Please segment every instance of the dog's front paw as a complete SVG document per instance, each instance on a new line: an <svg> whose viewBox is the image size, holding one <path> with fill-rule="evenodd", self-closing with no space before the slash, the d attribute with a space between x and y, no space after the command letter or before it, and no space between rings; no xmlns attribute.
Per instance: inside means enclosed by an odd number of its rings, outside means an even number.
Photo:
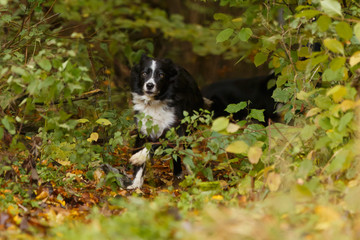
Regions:
<svg viewBox="0 0 360 240"><path fill-rule="evenodd" d="M130 159L130 163L134 165L141 165L145 163L150 157L150 154L148 149L146 148L144 148L138 152L131 157Z"/></svg>

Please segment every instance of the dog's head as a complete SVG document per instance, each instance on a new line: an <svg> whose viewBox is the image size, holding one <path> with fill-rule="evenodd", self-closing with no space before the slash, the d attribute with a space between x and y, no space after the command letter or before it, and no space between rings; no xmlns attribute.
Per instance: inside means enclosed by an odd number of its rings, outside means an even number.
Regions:
<svg viewBox="0 0 360 240"><path fill-rule="evenodd" d="M169 59L156 59L148 57L144 54L143 54L139 63L132 68L131 75L131 84L132 92L134 92L141 95L145 95L151 97L155 97L161 95L167 88L176 78L178 71L176 65Z"/></svg>

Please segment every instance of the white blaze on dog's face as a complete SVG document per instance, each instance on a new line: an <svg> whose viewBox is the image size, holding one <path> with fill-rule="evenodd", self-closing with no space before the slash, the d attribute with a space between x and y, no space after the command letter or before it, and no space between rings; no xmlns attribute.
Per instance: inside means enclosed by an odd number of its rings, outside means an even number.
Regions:
<svg viewBox="0 0 360 240"><path fill-rule="evenodd" d="M157 60L152 60L151 59L149 67L148 65L141 74L142 79L143 77L144 82L143 87L143 91L145 95L152 96L156 95L158 92L158 83L161 78L162 78L163 74L161 73L159 74L160 69L158 69L158 65Z"/></svg>

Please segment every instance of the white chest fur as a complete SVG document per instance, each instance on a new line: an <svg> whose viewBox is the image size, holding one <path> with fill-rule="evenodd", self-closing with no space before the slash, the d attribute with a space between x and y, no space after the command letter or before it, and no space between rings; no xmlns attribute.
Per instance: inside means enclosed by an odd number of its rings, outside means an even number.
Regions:
<svg viewBox="0 0 360 240"><path fill-rule="evenodd" d="M163 101L155 100L150 97L145 95L140 95L133 92L133 101L134 107L133 105L134 110L145 115L145 117L142 121L142 125L140 130L142 134L148 135L154 139L159 137L163 134L164 130L172 127L176 120L175 109L168 106L168 100ZM149 135L146 126L146 122L149 117L152 121L153 129Z"/></svg>

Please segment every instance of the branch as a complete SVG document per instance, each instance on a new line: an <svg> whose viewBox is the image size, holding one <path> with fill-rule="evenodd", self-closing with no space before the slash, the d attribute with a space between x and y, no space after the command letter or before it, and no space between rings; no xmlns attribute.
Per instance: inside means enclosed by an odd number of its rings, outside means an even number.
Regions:
<svg viewBox="0 0 360 240"><path fill-rule="evenodd" d="M75 97L71 100L72 102L75 101L84 100L96 95L103 94L104 92L103 90L99 89L95 89L95 90L88 92L85 93L79 96ZM59 100L52 103L54 105L61 103L61 100L60 102ZM45 103L35 103L36 105L41 106L45 105ZM67 103L70 101L66 100L68 101L62 102L62 103Z"/></svg>

